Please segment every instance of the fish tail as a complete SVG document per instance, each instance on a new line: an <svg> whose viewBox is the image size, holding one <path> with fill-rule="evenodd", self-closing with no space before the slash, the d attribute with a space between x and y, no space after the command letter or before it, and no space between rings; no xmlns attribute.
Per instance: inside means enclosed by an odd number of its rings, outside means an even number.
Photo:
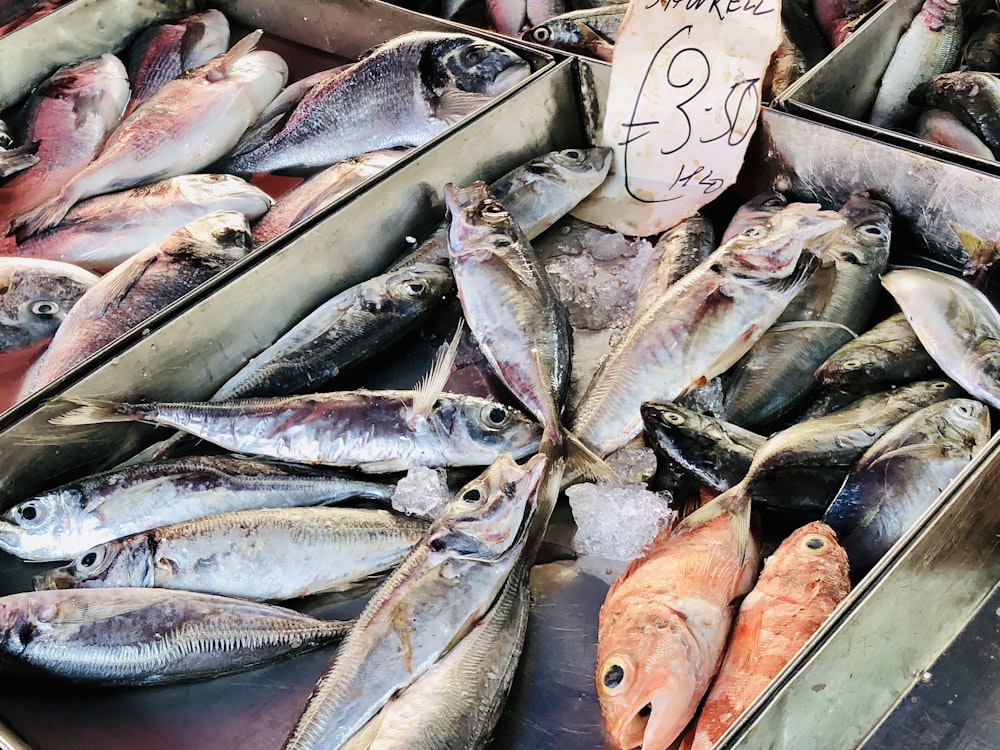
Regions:
<svg viewBox="0 0 1000 750"><path fill-rule="evenodd" d="M683 519L677 528L676 532L701 526L722 515L728 516L736 546L740 565L745 562L750 543L751 515L751 496L746 490L746 480L730 488Z"/></svg>
<svg viewBox="0 0 1000 750"><path fill-rule="evenodd" d="M565 447L567 469L570 469L590 479L618 484L622 481L615 469L570 431L564 429L561 434Z"/></svg>
<svg viewBox="0 0 1000 750"><path fill-rule="evenodd" d="M990 265L997 259L999 249L997 243L984 240L969 230L953 222L948 222L948 226L956 236L969 258L965 270L966 274L975 273Z"/></svg>
<svg viewBox="0 0 1000 750"><path fill-rule="evenodd" d="M142 418L133 405L125 404L97 399L72 398L67 400L75 404L75 408L63 414L49 419L50 424L61 426L88 425L98 423L125 421L131 421Z"/></svg>
<svg viewBox="0 0 1000 750"><path fill-rule="evenodd" d="M13 234L19 243L23 242L30 237L54 226L62 220L75 201L73 197L68 196L65 188L56 195L56 196L36 207L18 216L11 221L8 234Z"/></svg>

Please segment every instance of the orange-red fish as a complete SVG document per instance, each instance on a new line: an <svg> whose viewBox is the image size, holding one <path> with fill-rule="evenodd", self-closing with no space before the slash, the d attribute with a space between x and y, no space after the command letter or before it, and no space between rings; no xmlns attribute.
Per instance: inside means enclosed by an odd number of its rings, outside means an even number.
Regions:
<svg viewBox="0 0 1000 750"><path fill-rule="evenodd" d="M753 584L760 561L759 545L750 528L750 502L739 484L686 518L672 533L662 532L613 584L602 606L599 621L596 684L607 731L621 750L665 750L676 740L693 716L721 662L734 613L732 601L747 592Z"/></svg>
<svg viewBox="0 0 1000 750"><path fill-rule="evenodd" d="M850 590L849 569L847 556L831 527L817 520L794 531L766 561L758 582L740 607L722 666L701 710L695 726L681 746L681 750L709 750L820 626Z"/></svg>

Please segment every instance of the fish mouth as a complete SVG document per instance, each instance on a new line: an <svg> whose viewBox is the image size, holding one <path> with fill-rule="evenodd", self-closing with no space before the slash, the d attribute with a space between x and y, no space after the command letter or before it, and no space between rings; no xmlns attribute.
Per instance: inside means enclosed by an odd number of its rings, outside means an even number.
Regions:
<svg viewBox="0 0 1000 750"><path fill-rule="evenodd" d="M35 591L48 590L61 590L74 588L72 577L67 573L57 570L47 573L38 575L32 578L33 586Z"/></svg>
<svg viewBox="0 0 1000 750"><path fill-rule="evenodd" d="M670 747L680 735L690 720L690 716L684 716L690 705L689 691L685 691L673 679L667 678L666 682L651 695L646 692L645 701L634 703L631 711L623 716L612 734L622 750L651 750Z"/></svg>
<svg viewBox="0 0 1000 750"><path fill-rule="evenodd" d="M490 85L485 89L483 93L492 97L505 93L521 82L528 78L531 73L531 69L530 64L525 61L518 59L497 74Z"/></svg>

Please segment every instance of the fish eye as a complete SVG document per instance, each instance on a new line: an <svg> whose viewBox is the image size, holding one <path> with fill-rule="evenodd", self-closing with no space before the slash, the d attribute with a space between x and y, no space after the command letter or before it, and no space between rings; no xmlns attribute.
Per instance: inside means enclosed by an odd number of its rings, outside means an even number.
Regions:
<svg viewBox="0 0 1000 750"><path fill-rule="evenodd" d="M763 236L765 232L764 228L760 226L755 225L749 227L742 232L741 236L749 238L755 238Z"/></svg>
<svg viewBox="0 0 1000 750"><path fill-rule="evenodd" d="M614 696L624 691L628 685L627 675L631 664L626 658L618 653L607 658L601 666L599 682L599 692L606 696Z"/></svg>
<svg viewBox="0 0 1000 750"><path fill-rule="evenodd" d="M91 550L83 554L76 562L74 567L79 571L85 573L94 569L102 562L105 556L103 547L99 547Z"/></svg>
<svg viewBox="0 0 1000 750"><path fill-rule="evenodd" d="M828 545L827 541L822 535L812 534L804 538L802 543L802 547L808 554L820 554L826 549Z"/></svg>
<svg viewBox="0 0 1000 750"><path fill-rule="evenodd" d="M685 423L685 419L684 416L676 412L666 412L664 415L664 420L669 423L675 425L681 425Z"/></svg>
<svg viewBox="0 0 1000 750"><path fill-rule="evenodd" d="M563 151L563 154L568 158L575 160L583 160L584 155L581 151L573 149Z"/></svg>
<svg viewBox="0 0 1000 750"><path fill-rule="evenodd" d="M494 428L499 428L503 427L511 421L511 413L505 408L498 404L491 404L483 407L481 411L481 419L488 425Z"/></svg>
<svg viewBox="0 0 1000 750"><path fill-rule="evenodd" d="M842 363L842 368L845 370L851 371L859 369L863 366L863 362L858 359L850 359L852 360L847 360Z"/></svg>
<svg viewBox="0 0 1000 750"><path fill-rule="evenodd" d="M53 300L38 300L40 301L33 302L30 308L30 312L34 315L45 317L49 317L58 313L60 309L59 304Z"/></svg>
<svg viewBox="0 0 1000 750"><path fill-rule="evenodd" d="M946 381L935 381L929 386L934 390L943 390L949 388L949 383Z"/></svg>
<svg viewBox="0 0 1000 750"><path fill-rule="evenodd" d="M421 297L427 290L427 283L420 281L409 281L405 287L408 295L414 297Z"/></svg>
<svg viewBox="0 0 1000 750"><path fill-rule="evenodd" d="M485 58L485 53L483 49L477 46L472 46L465 50L463 54L463 64L469 67L479 65Z"/></svg>
<svg viewBox="0 0 1000 750"><path fill-rule="evenodd" d="M486 218L500 218L507 215L506 209L500 204L493 202L489 202L484 205L481 214Z"/></svg>
<svg viewBox="0 0 1000 750"><path fill-rule="evenodd" d="M247 238L246 232L243 229L227 227L213 232L213 237L221 244L246 246Z"/></svg>
<svg viewBox="0 0 1000 750"><path fill-rule="evenodd" d="M964 402L959 402L954 405L954 408L958 415L963 417L970 418L974 416L975 408L973 404Z"/></svg>
<svg viewBox="0 0 1000 750"><path fill-rule="evenodd" d="M531 31L531 38L535 41L541 43L547 42L551 37L551 33L548 28L542 26Z"/></svg>
<svg viewBox="0 0 1000 750"><path fill-rule="evenodd" d="M31 526L36 525L43 521L45 515L43 506L34 501L27 501L18 507L15 512L20 522L25 525Z"/></svg>
<svg viewBox="0 0 1000 750"><path fill-rule="evenodd" d="M873 237L880 238L885 236L885 232L881 226L874 223L864 225L859 228L859 231L864 234Z"/></svg>
<svg viewBox="0 0 1000 750"><path fill-rule="evenodd" d="M482 492L478 487L472 487L467 489L462 493L461 498L463 501L471 506L479 506L487 497L486 493Z"/></svg>

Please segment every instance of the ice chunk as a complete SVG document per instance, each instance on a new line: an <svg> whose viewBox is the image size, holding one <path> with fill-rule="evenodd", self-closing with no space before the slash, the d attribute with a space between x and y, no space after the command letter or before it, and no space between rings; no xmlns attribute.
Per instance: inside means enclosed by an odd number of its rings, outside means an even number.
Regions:
<svg viewBox="0 0 1000 750"><path fill-rule="evenodd" d="M669 497L647 490L642 484L620 485L581 483L567 488L566 492L577 526L574 547L578 554L598 556L614 560L630 560L638 556L642 550L664 526L676 524L678 514L669 506Z"/></svg>
<svg viewBox="0 0 1000 750"><path fill-rule="evenodd" d="M678 400L679 404L690 410L703 414L709 415L719 419L725 419L725 409L723 404L724 392L721 377L714 377L703 386L692 389Z"/></svg>
<svg viewBox="0 0 1000 750"><path fill-rule="evenodd" d="M640 446L636 447L626 446L608 456L606 461L616 472L624 484L645 483L655 474L658 466L656 453L650 448Z"/></svg>
<svg viewBox="0 0 1000 750"><path fill-rule="evenodd" d="M390 503L394 510L411 515L415 515L433 518L444 504L450 499L451 495L446 483L444 471L423 467L413 467L398 481Z"/></svg>

